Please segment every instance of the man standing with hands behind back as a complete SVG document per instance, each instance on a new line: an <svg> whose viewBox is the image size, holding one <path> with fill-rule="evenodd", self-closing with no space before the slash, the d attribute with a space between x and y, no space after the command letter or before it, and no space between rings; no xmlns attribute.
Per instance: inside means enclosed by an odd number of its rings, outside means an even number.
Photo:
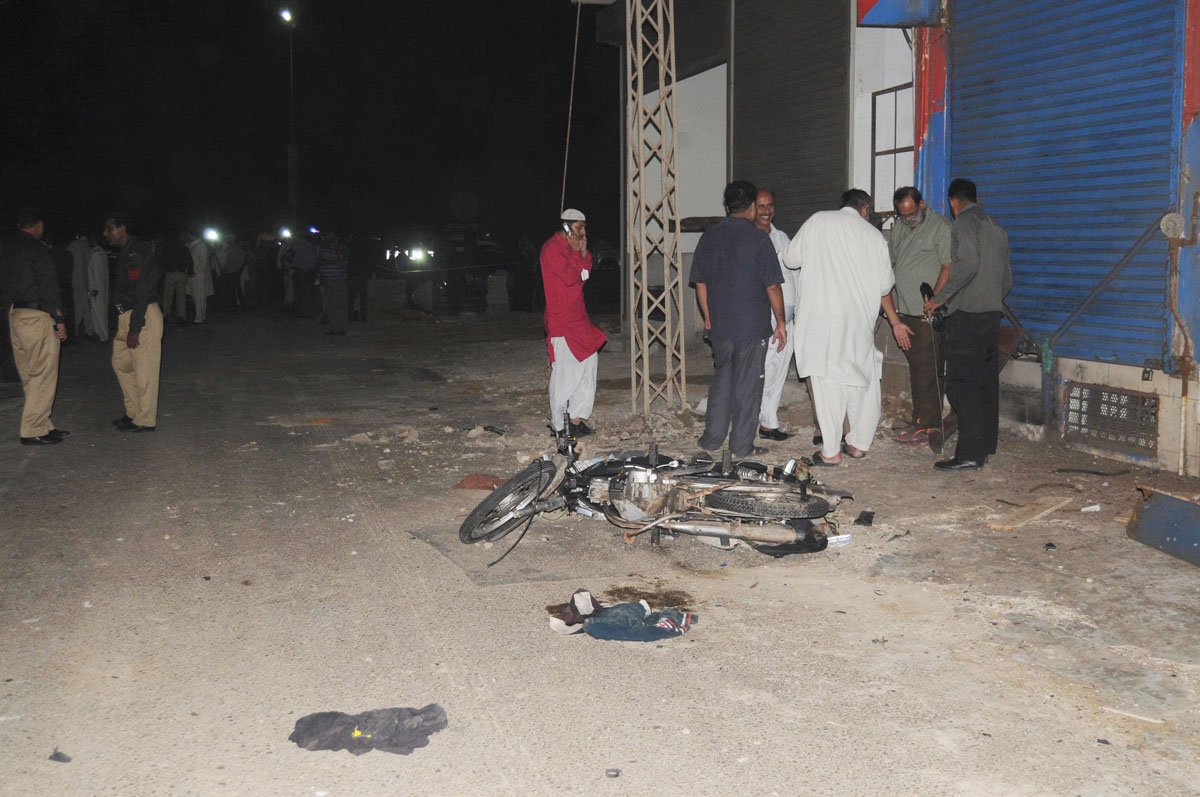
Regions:
<svg viewBox="0 0 1200 797"><path fill-rule="evenodd" d="M155 258L153 246L130 235L127 230L127 221L123 214L111 213L106 216L104 235L110 245L120 250L112 293L118 316L118 328L113 340L112 364L122 390L125 414L113 422L118 430L138 433L155 431L157 412L163 319L159 303L161 274Z"/></svg>
<svg viewBox="0 0 1200 797"><path fill-rule="evenodd" d="M934 468L944 471L976 470L984 465L989 455L995 454L998 440L999 390L999 334L1004 298L1012 287L1008 234L978 203L975 182L957 177L948 186L948 200L954 216L951 243L951 262L948 280L923 307L928 314L944 304L947 308L947 372L946 391L958 419L958 440L953 458L936 462Z"/></svg>
<svg viewBox="0 0 1200 797"><path fill-rule="evenodd" d="M585 215L577 209L566 209L561 213L560 228L546 241L539 254L546 302L545 319L547 351L552 365L549 387L550 423L556 435L564 433L564 413L570 412L569 431L575 437L586 436L594 431L584 422L591 416L595 396L599 350L607 340L605 334L589 320L584 302L583 285L590 275L592 258L587 249L587 228Z"/></svg>
<svg viewBox="0 0 1200 797"><path fill-rule="evenodd" d="M706 329L710 331L714 361L714 374L708 395L704 432L697 443L706 453L720 449L728 435L730 453L736 458L766 451L753 445L758 429L763 392L765 360L770 343L784 349L788 340L782 285L784 280L775 250L769 237L755 226L757 189L751 182L737 180L727 185L722 199L728 216L704 232L696 247L690 274Z"/></svg>
<svg viewBox="0 0 1200 797"><path fill-rule="evenodd" d="M25 395L19 442L24 446L60 444L68 432L56 429L50 417L57 387L60 345L67 335L59 286L53 260L41 240L45 225L40 214L23 210L18 216L18 234L5 245L0 262L0 296L7 307L12 350Z"/></svg>

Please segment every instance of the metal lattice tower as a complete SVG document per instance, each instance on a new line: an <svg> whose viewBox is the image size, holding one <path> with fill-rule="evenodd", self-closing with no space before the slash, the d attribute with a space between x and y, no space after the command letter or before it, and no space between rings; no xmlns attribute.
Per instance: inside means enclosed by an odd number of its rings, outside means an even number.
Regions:
<svg viewBox="0 0 1200 797"><path fill-rule="evenodd" d="M631 367L631 398L634 411L649 415L653 404L661 399L672 409L682 409L687 400L683 312L684 285L677 197L674 14L674 0L626 0L628 71L628 192L627 199L629 246L628 288ZM665 355L661 370L655 368L654 347L661 346ZM658 85L656 96L646 97L647 80Z"/></svg>

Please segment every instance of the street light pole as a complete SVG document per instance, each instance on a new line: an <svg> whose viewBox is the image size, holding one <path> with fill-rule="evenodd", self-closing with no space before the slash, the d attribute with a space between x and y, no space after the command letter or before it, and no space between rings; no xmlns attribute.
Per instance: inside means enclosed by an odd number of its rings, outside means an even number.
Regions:
<svg viewBox="0 0 1200 797"><path fill-rule="evenodd" d="M296 126L296 113L294 67L294 42L295 18L291 11L286 8L280 11L280 17L288 28L289 38L289 86L290 108L290 134L287 152L288 180L288 198L291 224L296 225L298 217L299 191L299 171Z"/></svg>

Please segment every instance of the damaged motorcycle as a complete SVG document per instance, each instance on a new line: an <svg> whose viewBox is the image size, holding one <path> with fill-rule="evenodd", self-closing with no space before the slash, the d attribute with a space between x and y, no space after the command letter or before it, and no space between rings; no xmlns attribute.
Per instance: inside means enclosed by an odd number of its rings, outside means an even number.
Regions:
<svg viewBox="0 0 1200 797"><path fill-rule="evenodd" d="M653 545L676 534L704 537L719 547L731 547L741 541L762 552L776 556L823 550L836 523L832 516L841 501L852 499L851 494L816 481L806 467L792 460L779 467L752 460L733 460L726 451L720 459L697 458L689 461L659 454L656 443L644 454L612 455L579 463L575 438L560 433L557 453L539 458L488 495L464 520L458 533L462 543L494 542L524 526L513 548L539 515L560 510L588 517L601 517L623 530L627 542L648 531Z"/></svg>

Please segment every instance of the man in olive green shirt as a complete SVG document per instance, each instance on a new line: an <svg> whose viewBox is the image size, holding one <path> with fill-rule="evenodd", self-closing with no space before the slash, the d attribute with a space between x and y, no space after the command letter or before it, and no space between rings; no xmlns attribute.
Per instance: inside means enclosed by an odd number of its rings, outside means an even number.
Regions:
<svg viewBox="0 0 1200 797"><path fill-rule="evenodd" d="M912 332L908 347L901 346L908 362L913 410L911 421L912 427L897 434L896 439L902 442L922 443L930 442L935 451L940 451L942 441L944 385L941 378L945 335L934 331L925 319L923 307L925 299L920 292L921 283L927 283L936 294L948 280L951 257L951 222L943 216L928 209L918 189L909 186L897 189L892 197L897 217L888 243L895 276L895 303L900 319Z"/></svg>

